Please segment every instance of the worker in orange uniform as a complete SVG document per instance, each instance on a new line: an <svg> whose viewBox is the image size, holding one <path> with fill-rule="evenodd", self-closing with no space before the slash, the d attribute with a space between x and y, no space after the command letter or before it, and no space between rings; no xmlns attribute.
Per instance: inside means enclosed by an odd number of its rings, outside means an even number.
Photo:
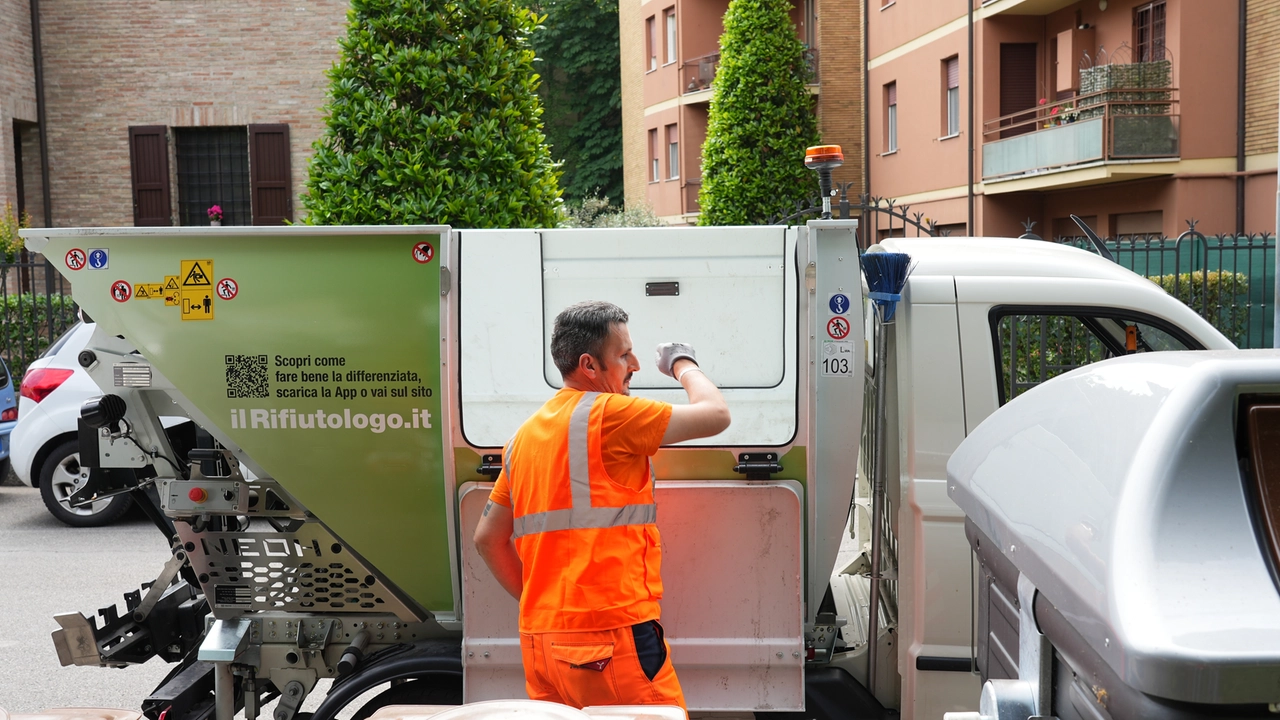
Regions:
<svg viewBox="0 0 1280 720"><path fill-rule="evenodd" d="M715 435L727 428L731 417L721 393L698 367L692 347L676 343L658 345L657 369L679 381L689 396L688 406L628 396L631 377L640 369L627 328L628 314L613 304L587 301L566 308L555 320L550 349L565 386L524 423L504 449L503 466L475 533L477 549L501 585L518 600L522 655L529 698L574 706L652 704L686 706L659 620L661 544L657 527L651 458L662 445Z"/></svg>

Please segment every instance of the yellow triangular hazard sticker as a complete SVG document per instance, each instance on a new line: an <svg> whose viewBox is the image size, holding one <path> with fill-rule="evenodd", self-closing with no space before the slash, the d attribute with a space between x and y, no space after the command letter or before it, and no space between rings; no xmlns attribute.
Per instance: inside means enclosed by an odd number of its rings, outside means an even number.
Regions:
<svg viewBox="0 0 1280 720"><path fill-rule="evenodd" d="M192 264L181 283L183 287L207 287L212 285L211 280L201 264L203 261L190 261ZM185 266L186 261L182 262ZM211 267L211 260L209 264Z"/></svg>
<svg viewBox="0 0 1280 720"><path fill-rule="evenodd" d="M164 288L166 291L171 290L179 290L178 281L178 277L176 276L165 276Z"/></svg>
<svg viewBox="0 0 1280 720"><path fill-rule="evenodd" d="M149 299L150 297L147 291L147 284L140 284L135 285L134 298L137 299Z"/></svg>

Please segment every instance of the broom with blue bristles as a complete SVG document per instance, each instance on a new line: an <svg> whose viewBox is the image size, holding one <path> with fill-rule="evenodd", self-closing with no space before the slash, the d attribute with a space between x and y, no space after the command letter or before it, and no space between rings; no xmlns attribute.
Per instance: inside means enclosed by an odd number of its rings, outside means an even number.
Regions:
<svg viewBox="0 0 1280 720"><path fill-rule="evenodd" d="M885 252L879 245L873 245L862 257L862 267L869 290L869 296L875 303L878 321L875 336L875 354L874 377L876 421L875 455L873 461L872 508L868 642L867 688L875 693L876 661L878 645L880 586L882 567L883 521L885 500L887 436L886 419L886 371L888 336L886 331L893 325L896 308L912 268L910 255L903 253Z"/></svg>

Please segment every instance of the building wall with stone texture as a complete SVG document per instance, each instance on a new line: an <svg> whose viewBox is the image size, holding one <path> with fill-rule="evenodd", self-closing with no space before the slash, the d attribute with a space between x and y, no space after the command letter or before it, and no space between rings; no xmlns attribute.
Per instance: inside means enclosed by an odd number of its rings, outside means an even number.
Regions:
<svg viewBox="0 0 1280 720"><path fill-rule="evenodd" d="M198 127L279 123L289 124L295 221L303 210L297 199L304 187L312 144L325 128L321 110L328 85L325 73L338 58L337 39L344 33L348 2L341 0L44 0L40 6L44 65L52 213L54 226L125 226L133 224L129 142L130 126ZM27 6L25 0L0 0L3 4ZM170 131L170 168L173 173L173 137ZM175 222L178 195L172 192ZM10 105L5 98L2 109L8 114Z"/></svg>
<svg viewBox="0 0 1280 720"><path fill-rule="evenodd" d="M35 136L36 107L29 0L0 0L0 15L4 20L0 25L0 211L8 202L17 214L18 208L17 152L23 151L23 141ZM38 144L33 152L23 157L27 177L33 168L38 172ZM21 140L16 140L15 121L17 121ZM31 188L25 188L25 198L31 199ZM27 206L27 212L41 209ZM38 181L34 188L38 196L39 188Z"/></svg>
<svg viewBox="0 0 1280 720"><path fill-rule="evenodd" d="M1245 155L1277 152L1277 127L1280 122L1280 15L1280 0L1253 0L1247 4L1246 39L1245 116L1246 120Z"/></svg>
<svg viewBox="0 0 1280 720"><path fill-rule="evenodd" d="M621 95L622 115L622 145L624 192L627 206L644 206L648 205L646 169L647 155L644 121L643 82L644 78L644 40L642 32L636 32L635 28L642 25L641 6L642 0L619 0Z"/></svg>
<svg viewBox="0 0 1280 720"><path fill-rule="evenodd" d="M853 200L866 190L864 180L864 133L862 13L862 3L842 2L838 0L818 0L817 6L820 90L817 105L821 143L841 145L846 163L832 173L836 183L850 183L848 193Z"/></svg>

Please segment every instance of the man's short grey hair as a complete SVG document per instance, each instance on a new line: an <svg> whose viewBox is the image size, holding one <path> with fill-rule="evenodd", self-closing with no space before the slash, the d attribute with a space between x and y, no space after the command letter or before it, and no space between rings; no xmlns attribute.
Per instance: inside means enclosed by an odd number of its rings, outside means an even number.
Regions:
<svg viewBox="0 0 1280 720"><path fill-rule="evenodd" d="M577 370L581 355L588 354L602 361L601 354L614 324L627 324L629 315L616 305L602 301L587 301L571 305L560 313L555 319L551 342L552 358L562 376L566 378Z"/></svg>

